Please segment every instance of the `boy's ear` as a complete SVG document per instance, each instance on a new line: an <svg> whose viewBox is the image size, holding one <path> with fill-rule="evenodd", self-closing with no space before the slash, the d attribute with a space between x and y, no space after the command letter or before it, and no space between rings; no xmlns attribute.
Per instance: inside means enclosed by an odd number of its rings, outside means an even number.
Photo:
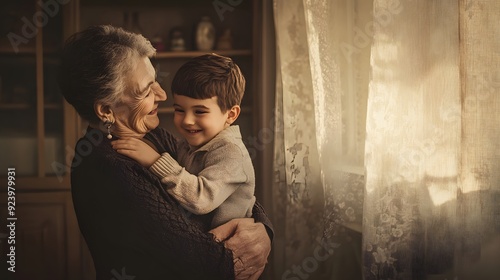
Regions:
<svg viewBox="0 0 500 280"><path fill-rule="evenodd" d="M239 105L234 105L233 107L228 110L228 116L226 122L227 124L231 125L238 117L241 111L241 109Z"/></svg>
<svg viewBox="0 0 500 280"><path fill-rule="evenodd" d="M94 110L99 119L100 119L104 122L106 120L110 121L114 123L114 115L109 105L105 105L101 103L96 103L94 106Z"/></svg>

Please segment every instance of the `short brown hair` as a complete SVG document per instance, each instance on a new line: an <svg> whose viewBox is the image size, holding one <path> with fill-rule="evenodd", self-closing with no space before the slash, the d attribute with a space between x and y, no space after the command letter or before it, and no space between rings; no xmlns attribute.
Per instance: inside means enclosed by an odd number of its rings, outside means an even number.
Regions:
<svg viewBox="0 0 500 280"><path fill-rule="evenodd" d="M193 58L181 66L173 78L171 89L172 93L197 99L205 99L218 96L218 104L222 112L224 112L236 105L240 105L244 94L245 86L245 79L240 69L232 59L212 53Z"/></svg>

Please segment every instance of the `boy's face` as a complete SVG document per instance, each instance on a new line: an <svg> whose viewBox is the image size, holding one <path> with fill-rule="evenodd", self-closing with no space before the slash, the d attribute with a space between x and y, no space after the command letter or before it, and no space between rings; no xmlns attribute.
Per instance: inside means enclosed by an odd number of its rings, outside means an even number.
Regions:
<svg viewBox="0 0 500 280"><path fill-rule="evenodd" d="M214 138L217 134L230 125L233 121L230 116L231 110L223 113L217 103L217 97L213 97L208 99L195 99L185 96L174 94L174 125L180 133L192 147L198 148L205 144Z"/></svg>

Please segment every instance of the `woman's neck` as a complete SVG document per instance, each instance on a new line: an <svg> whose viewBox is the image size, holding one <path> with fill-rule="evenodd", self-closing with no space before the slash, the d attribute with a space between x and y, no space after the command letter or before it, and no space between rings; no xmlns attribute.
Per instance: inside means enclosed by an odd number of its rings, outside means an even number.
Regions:
<svg viewBox="0 0 500 280"><path fill-rule="evenodd" d="M131 130L121 129L115 126L112 126L110 130L111 135L117 138L134 138L141 139L146 135L144 134L135 132ZM89 126L95 129L97 129L101 131L106 135L108 135L108 131L106 127L105 127L103 123L97 123L99 124L93 123L89 123Z"/></svg>

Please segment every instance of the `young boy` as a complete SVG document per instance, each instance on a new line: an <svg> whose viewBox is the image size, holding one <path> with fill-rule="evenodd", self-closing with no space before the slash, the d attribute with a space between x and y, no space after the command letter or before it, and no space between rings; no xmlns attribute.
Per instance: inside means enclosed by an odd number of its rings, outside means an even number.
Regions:
<svg viewBox="0 0 500 280"><path fill-rule="evenodd" d="M173 79L172 88L174 99L174 125L184 139L178 142L178 162L167 153L160 155L145 143L139 140L125 139L115 141L125 143L135 143L134 148L117 151L136 160L160 178L166 189L186 210L199 215L212 213L211 229L235 218L251 217L255 198L254 194L255 182L254 171L251 159L242 139L238 125L230 126L240 115L240 105L244 92L245 80L238 66L229 58L213 54L208 54L191 59L180 68Z"/></svg>

